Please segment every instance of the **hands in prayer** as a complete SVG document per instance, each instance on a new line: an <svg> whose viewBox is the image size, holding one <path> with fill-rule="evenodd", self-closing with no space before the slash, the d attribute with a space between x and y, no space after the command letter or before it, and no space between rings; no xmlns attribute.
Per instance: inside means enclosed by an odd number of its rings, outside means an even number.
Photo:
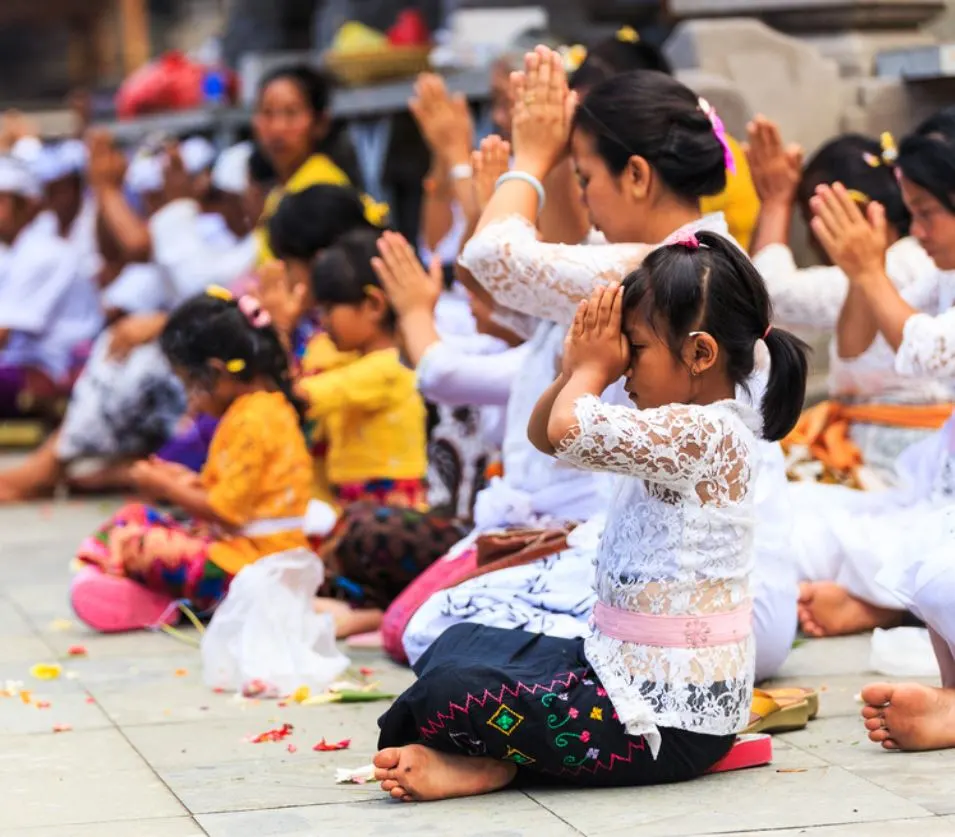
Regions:
<svg viewBox="0 0 955 837"><path fill-rule="evenodd" d="M816 237L831 259L847 276L851 282L858 283L884 276L886 251L888 247L888 232L884 207L876 201L868 203L864 214L862 209L840 182L832 186L820 185L810 203L814 216L810 225Z"/></svg>
<svg viewBox="0 0 955 837"><path fill-rule="evenodd" d="M758 115L747 125L748 141L745 148L753 182L762 204L781 204L789 207L794 203L802 173L803 149L795 143L784 147L778 125L764 116Z"/></svg>
<svg viewBox="0 0 955 837"><path fill-rule="evenodd" d="M162 195L163 203L167 204L177 200L195 197L192 179L186 170L181 156L178 142L170 142L165 149L166 157Z"/></svg>
<svg viewBox="0 0 955 837"><path fill-rule="evenodd" d="M480 148L472 153L473 185L476 201L480 212L484 211L494 192L498 178L510 169L510 144L497 135L492 135L482 140Z"/></svg>
<svg viewBox="0 0 955 837"><path fill-rule="evenodd" d="M474 141L474 124L466 98L461 94L450 95L442 78L436 74L424 73L418 77L415 87L415 96L409 101L409 108L433 156L441 159L446 168L469 161Z"/></svg>
<svg viewBox="0 0 955 837"><path fill-rule="evenodd" d="M89 154L88 169L88 176L91 187L96 191L108 188L121 188L126 171L127 166L125 158L121 151L116 147L112 137L107 131L100 129L93 129L87 133L87 145Z"/></svg>
<svg viewBox="0 0 955 837"><path fill-rule="evenodd" d="M559 52L541 46L525 56L525 71L512 73L513 102L512 139L515 156L515 168L543 180L568 152L573 117L577 104L577 94L569 90L562 57Z"/></svg>
<svg viewBox="0 0 955 837"><path fill-rule="evenodd" d="M597 395L625 373L630 363L631 355L628 341L622 330L623 289L617 282L595 288L589 300L584 300L579 304L574 321L566 337L562 365L562 374L567 380L576 375L585 375L593 384Z"/></svg>
<svg viewBox="0 0 955 837"><path fill-rule="evenodd" d="M384 289L392 306L400 318L407 317L410 313L421 312L432 316L443 288L443 274L440 262L436 257L432 262L430 270L426 271L405 238L396 232L385 232L378 241L379 257L372 260L372 266Z"/></svg>
<svg viewBox="0 0 955 837"><path fill-rule="evenodd" d="M269 314L276 329L283 340L288 340L296 325L303 316L308 305L309 288L302 283L293 284L283 262L276 260L265 264L258 270L258 297L261 305Z"/></svg>

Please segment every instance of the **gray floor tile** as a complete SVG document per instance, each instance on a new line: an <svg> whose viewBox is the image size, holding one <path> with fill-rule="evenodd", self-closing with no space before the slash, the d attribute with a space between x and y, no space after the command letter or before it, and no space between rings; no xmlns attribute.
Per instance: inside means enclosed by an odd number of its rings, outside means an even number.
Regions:
<svg viewBox="0 0 955 837"><path fill-rule="evenodd" d="M934 817L926 818L848 824L844 825L822 826L805 829L777 829L766 831L747 832L745 837L795 837L795 835L807 835L811 837L907 837L917 835L921 837L951 837L955 832L955 817Z"/></svg>
<svg viewBox="0 0 955 837"><path fill-rule="evenodd" d="M349 837L418 837L422 835L465 837L516 837L523 834L547 837L572 837L581 833L515 790L490 796L428 804L408 804L387 800L350 804L342 804L292 808L283 810L199 816L199 821L211 837L313 837L318 834L336 834Z"/></svg>
<svg viewBox="0 0 955 837"><path fill-rule="evenodd" d="M190 817L139 820L131 820L109 823L96 823L84 825L57 826L22 829L12 832L4 832L4 837L203 837L207 833Z"/></svg>
<svg viewBox="0 0 955 837"><path fill-rule="evenodd" d="M117 730L96 730L5 737L0 755L0 786L4 803L0 808L0 833L8 829L182 816L188 813Z"/></svg>

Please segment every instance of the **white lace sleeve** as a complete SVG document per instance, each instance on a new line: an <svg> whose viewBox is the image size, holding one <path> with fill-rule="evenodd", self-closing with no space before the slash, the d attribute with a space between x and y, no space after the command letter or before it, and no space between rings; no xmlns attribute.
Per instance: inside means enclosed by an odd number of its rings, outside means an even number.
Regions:
<svg viewBox="0 0 955 837"><path fill-rule="evenodd" d="M912 315L906 322L903 329L903 339L896 355L896 371L903 375L920 375L947 378L955 378L955 309L951 309L935 317L922 313Z"/></svg>
<svg viewBox="0 0 955 837"><path fill-rule="evenodd" d="M687 493L694 492L703 503L726 495L738 499L739 489L748 483L749 458L742 439L714 410L690 405L674 405L648 410L609 405L594 396L584 396L575 403L576 425L558 447L557 457L583 469L612 472L639 478Z"/></svg>
<svg viewBox="0 0 955 837"><path fill-rule="evenodd" d="M770 244L753 257L753 262L763 277L772 300L775 320L784 326L827 330L835 327L848 290L848 282L844 273L837 267L814 267L803 269L797 267L790 249L782 244Z"/></svg>
<svg viewBox="0 0 955 837"><path fill-rule="evenodd" d="M622 280L637 266L652 248L645 244L564 245L538 241L536 229L525 218L513 216L489 225L474 236L464 247L460 262L491 295L498 304L522 313L559 323L571 323L579 301L589 296L595 284Z"/></svg>

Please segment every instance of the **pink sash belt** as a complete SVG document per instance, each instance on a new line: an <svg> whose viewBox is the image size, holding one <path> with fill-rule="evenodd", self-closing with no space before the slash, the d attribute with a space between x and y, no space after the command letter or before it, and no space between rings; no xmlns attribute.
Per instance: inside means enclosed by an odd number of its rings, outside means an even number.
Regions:
<svg viewBox="0 0 955 837"><path fill-rule="evenodd" d="M593 625L603 634L620 641L660 647L691 648L714 646L739 642L747 638L752 631L752 607L750 602L732 611L712 615L682 616L653 615L637 613L596 602L593 613Z"/></svg>

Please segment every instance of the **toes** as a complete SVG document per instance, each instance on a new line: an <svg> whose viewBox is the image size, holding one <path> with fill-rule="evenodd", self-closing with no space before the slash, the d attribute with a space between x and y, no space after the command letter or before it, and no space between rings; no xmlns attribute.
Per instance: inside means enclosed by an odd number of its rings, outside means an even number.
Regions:
<svg viewBox="0 0 955 837"><path fill-rule="evenodd" d="M810 582L804 582L799 585L798 601L801 603L807 603L812 600L814 592L814 585Z"/></svg>
<svg viewBox="0 0 955 837"><path fill-rule="evenodd" d="M390 793L391 797L397 800L401 800L405 797L408 797L407 791L401 786L396 784L391 790Z"/></svg>
<svg viewBox="0 0 955 837"><path fill-rule="evenodd" d="M396 787L398 786L398 782L393 779L386 779L381 782L381 788L383 792L389 793Z"/></svg>
<svg viewBox="0 0 955 837"><path fill-rule="evenodd" d="M375 767L387 770L397 767L400 757L400 748L386 748L377 752L373 760Z"/></svg>
<svg viewBox="0 0 955 837"><path fill-rule="evenodd" d="M875 707L881 707L890 703L895 687L893 684L885 683L876 683L865 686L862 690L861 694L862 698L865 703Z"/></svg>
<svg viewBox="0 0 955 837"><path fill-rule="evenodd" d="M890 750L901 750L900 746L893 740L890 738L886 738L882 743L883 748Z"/></svg>
<svg viewBox="0 0 955 837"><path fill-rule="evenodd" d="M866 705L861 709L861 714L863 718L869 719L881 717L883 713L883 707L870 705Z"/></svg>
<svg viewBox="0 0 955 837"><path fill-rule="evenodd" d="M873 731L885 728L883 717L873 717L865 720L864 725L867 730Z"/></svg>

